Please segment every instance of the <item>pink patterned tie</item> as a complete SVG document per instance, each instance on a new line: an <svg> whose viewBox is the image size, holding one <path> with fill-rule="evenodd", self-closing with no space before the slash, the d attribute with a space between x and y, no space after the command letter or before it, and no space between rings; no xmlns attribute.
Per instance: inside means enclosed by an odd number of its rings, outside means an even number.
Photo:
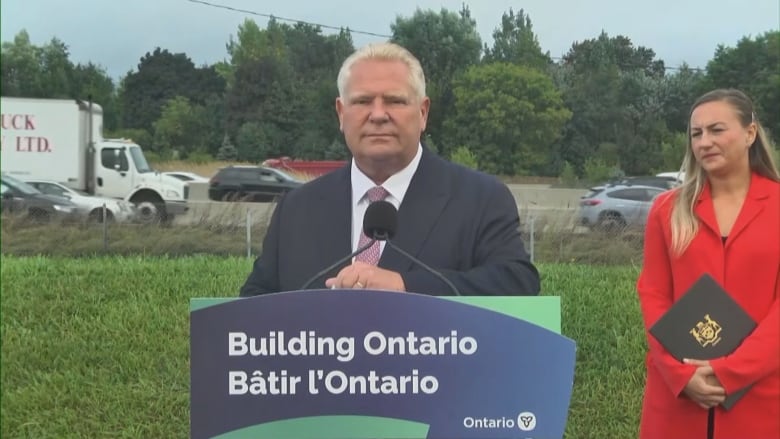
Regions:
<svg viewBox="0 0 780 439"><path fill-rule="evenodd" d="M380 242L376 241L373 245L361 253L356 258L357 261L361 261L373 265L377 265L380 258ZM386 189L380 186L376 186L366 191L366 196L369 200L372 203L376 201L384 200L389 194ZM358 244L358 248L365 246L371 239L362 232Z"/></svg>

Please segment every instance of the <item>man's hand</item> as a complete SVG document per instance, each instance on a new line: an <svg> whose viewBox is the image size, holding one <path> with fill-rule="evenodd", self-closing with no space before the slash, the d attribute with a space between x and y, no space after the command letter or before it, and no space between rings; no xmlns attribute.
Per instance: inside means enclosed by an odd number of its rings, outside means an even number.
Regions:
<svg viewBox="0 0 780 439"><path fill-rule="evenodd" d="M405 291L405 285L399 273L383 269L376 266L357 261L351 265L341 270L336 277L327 279L325 283L326 287L339 289L343 288L388 290L395 291Z"/></svg>
<svg viewBox="0 0 780 439"><path fill-rule="evenodd" d="M716 406L724 401L726 397L725 390L715 375L709 361L690 359L685 359L684 363L698 367L695 372L684 389L684 393L692 400L703 408L708 409Z"/></svg>

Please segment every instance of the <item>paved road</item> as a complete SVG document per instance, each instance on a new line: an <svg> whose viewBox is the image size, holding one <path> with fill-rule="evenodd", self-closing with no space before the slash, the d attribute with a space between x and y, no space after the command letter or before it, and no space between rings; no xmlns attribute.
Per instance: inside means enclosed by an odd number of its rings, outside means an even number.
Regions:
<svg viewBox="0 0 780 439"><path fill-rule="evenodd" d="M587 190L581 189L564 189L552 188L548 185L533 185L509 184L508 187L515 197L519 206L522 207L528 204L541 207L562 208L573 208L577 206L581 196L587 193ZM190 183L190 200L196 202L209 202L207 191L208 185L204 183Z"/></svg>
<svg viewBox="0 0 780 439"><path fill-rule="evenodd" d="M509 184L508 187L515 197L519 208L532 207L559 209L575 209L579 204L580 198L588 192L586 189L570 189L550 188L549 185L531 185Z"/></svg>

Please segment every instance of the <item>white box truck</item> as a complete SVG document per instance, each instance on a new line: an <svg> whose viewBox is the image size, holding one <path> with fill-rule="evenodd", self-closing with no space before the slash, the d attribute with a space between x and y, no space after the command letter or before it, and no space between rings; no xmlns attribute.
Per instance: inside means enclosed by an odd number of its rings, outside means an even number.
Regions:
<svg viewBox="0 0 780 439"><path fill-rule="evenodd" d="M176 178L154 171L147 162L140 146L127 139L104 139L102 135L103 114L100 105L78 100L44 99L1 97L0 108L2 115L2 136L0 166L2 172L23 180L34 179L53 180L92 194L123 199L131 202L137 206L140 219L146 222L167 221L187 210L188 187L186 183Z"/></svg>

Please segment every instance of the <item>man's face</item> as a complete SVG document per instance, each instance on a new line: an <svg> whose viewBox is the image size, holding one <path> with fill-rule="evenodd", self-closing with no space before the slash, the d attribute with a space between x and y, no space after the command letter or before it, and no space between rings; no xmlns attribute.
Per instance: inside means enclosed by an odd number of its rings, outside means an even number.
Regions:
<svg viewBox="0 0 780 439"><path fill-rule="evenodd" d="M399 170L410 163L416 153L421 134L425 130L430 102L428 98L418 98L411 87L409 79L410 75L408 67L402 61L362 60L354 64L345 90L346 96L336 99L336 108L343 133L348 147L358 163L371 167L386 165L390 167L402 166L392 172Z"/></svg>

